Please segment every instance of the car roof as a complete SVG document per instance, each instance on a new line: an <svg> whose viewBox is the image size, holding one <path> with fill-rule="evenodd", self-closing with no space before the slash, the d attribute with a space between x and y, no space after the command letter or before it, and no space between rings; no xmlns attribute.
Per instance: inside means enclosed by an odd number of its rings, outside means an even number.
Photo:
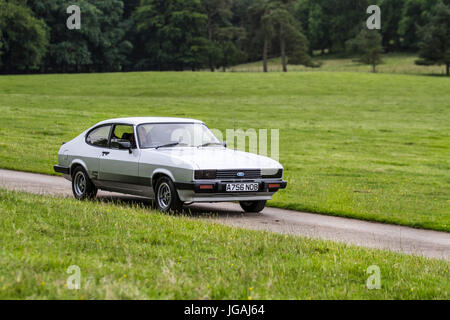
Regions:
<svg viewBox="0 0 450 320"><path fill-rule="evenodd" d="M145 123L187 123L185 122L194 123L202 123L204 122L199 120L193 119L184 118L170 117L129 117L125 118L118 118L105 120L98 123L94 126L111 123L121 123L128 124L137 125Z"/></svg>

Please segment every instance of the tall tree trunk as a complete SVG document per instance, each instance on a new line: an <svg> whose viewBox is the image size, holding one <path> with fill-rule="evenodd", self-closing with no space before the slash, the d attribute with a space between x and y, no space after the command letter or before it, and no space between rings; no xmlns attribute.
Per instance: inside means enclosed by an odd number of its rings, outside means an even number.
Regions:
<svg viewBox="0 0 450 320"><path fill-rule="evenodd" d="M280 48L281 54L282 66L283 72L287 72L286 54L285 49L285 40L283 32L283 28L284 27L280 26Z"/></svg>
<svg viewBox="0 0 450 320"><path fill-rule="evenodd" d="M376 73L376 64L373 64L372 67L372 72L375 73Z"/></svg>
<svg viewBox="0 0 450 320"><path fill-rule="evenodd" d="M450 74L450 65L448 62L446 65L446 75L449 76Z"/></svg>
<svg viewBox="0 0 450 320"><path fill-rule="evenodd" d="M280 40L281 53L282 63L283 72L287 72L287 64L286 60L285 45L285 40L283 36Z"/></svg>
<svg viewBox="0 0 450 320"><path fill-rule="evenodd" d="M212 37L213 39L212 32L212 26L211 19L208 13L207 31L208 29L208 39L211 46L212 44ZM212 56L210 52L208 55L208 61L209 67L211 72L214 72L215 70L212 59Z"/></svg>
<svg viewBox="0 0 450 320"><path fill-rule="evenodd" d="M268 44L268 40L266 37L264 40L263 57L263 72L267 72L268 71L267 68Z"/></svg>

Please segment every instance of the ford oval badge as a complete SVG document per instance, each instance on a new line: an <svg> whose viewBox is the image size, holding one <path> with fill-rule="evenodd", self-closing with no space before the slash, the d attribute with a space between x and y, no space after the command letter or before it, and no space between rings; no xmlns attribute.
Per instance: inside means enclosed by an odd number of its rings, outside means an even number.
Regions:
<svg viewBox="0 0 450 320"><path fill-rule="evenodd" d="M245 175L245 173L243 172L238 172L237 175L239 177L244 177Z"/></svg>

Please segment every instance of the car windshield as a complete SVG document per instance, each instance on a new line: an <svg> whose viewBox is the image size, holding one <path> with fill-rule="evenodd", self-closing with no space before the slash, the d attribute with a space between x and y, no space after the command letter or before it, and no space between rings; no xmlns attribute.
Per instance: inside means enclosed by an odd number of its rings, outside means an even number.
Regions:
<svg viewBox="0 0 450 320"><path fill-rule="evenodd" d="M184 147L196 147L203 146L203 147L222 144L207 127L207 126L201 123L152 123L150 124L142 124L137 127L137 132L140 148Z"/></svg>

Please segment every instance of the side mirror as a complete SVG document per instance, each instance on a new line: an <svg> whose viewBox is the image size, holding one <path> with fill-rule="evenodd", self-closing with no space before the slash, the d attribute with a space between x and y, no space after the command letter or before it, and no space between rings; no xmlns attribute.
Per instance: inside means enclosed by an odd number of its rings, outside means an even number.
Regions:
<svg viewBox="0 0 450 320"><path fill-rule="evenodd" d="M222 142L222 145L226 148L227 147L227 143L225 142L226 141Z"/></svg>
<svg viewBox="0 0 450 320"><path fill-rule="evenodd" d="M119 149L125 150L123 149L128 149L130 154L132 152L131 147L131 143L128 141L119 141L117 142Z"/></svg>

